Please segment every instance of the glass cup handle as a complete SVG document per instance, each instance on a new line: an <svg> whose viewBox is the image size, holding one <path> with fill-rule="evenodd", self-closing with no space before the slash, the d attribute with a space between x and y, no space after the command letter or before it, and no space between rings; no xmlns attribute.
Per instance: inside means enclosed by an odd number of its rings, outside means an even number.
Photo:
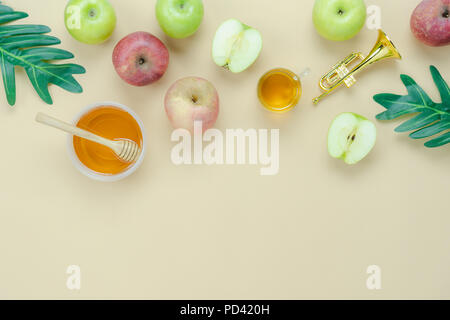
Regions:
<svg viewBox="0 0 450 320"><path fill-rule="evenodd" d="M298 74L298 76L300 79L301 80L302 80L308 76L311 72L310 68L308 67L304 69Z"/></svg>

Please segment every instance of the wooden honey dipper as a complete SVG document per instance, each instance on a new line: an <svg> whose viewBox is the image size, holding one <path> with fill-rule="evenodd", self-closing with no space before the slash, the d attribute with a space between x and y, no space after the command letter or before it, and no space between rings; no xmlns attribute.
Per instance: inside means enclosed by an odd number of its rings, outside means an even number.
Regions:
<svg viewBox="0 0 450 320"><path fill-rule="evenodd" d="M43 124L56 128L71 134L91 141L100 144L109 148L114 151L118 158L125 162L132 162L136 161L140 154L141 150L139 146L136 142L130 140L124 139L110 140L97 135L91 132L82 129L73 125L66 123L62 121L39 112L36 116L36 121Z"/></svg>

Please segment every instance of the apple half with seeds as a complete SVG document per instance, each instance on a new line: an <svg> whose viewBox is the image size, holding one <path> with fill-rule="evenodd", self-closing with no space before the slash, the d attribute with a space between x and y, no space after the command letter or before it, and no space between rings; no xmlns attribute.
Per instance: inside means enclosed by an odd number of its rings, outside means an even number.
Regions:
<svg viewBox="0 0 450 320"><path fill-rule="evenodd" d="M373 123L362 116L354 113L342 113L333 120L328 133L328 151L331 157L341 159L348 164L355 164L364 158L372 149L376 141L376 128Z"/></svg>
<svg viewBox="0 0 450 320"><path fill-rule="evenodd" d="M225 68L234 73L240 73L252 65L258 57L262 48L262 37L259 31L248 26L235 19L229 19L221 24L216 32L213 42L212 49L212 56L214 61L217 65Z"/></svg>

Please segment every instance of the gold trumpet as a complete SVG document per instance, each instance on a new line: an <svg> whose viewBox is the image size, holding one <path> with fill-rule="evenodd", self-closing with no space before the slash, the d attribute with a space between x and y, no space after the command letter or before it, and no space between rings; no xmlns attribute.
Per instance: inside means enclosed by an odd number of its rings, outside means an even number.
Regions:
<svg viewBox="0 0 450 320"><path fill-rule="evenodd" d="M349 88L356 82L354 75L361 70L369 65L386 58L392 58L401 59L401 56L393 43L381 29L379 29L379 35L376 43L372 50L366 58L360 53L353 53L348 56L342 61L336 64L327 74L323 76L319 82L319 85L324 92L320 96L313 99L313 103L316 104L322 99L333 91L338 87L344 84ZM349 71L348 66L358 59L362 61Z"/></svg>

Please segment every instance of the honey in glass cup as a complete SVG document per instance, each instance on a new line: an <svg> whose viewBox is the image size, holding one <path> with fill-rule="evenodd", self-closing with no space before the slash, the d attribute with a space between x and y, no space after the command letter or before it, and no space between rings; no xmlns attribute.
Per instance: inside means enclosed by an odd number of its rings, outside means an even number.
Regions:
<svg viewBox="0 0 450 320"><path fill-rule="evenodd" d="M119 180L129 175L139 166L143 159L144 153L144 139L143 124L135 113L130 109L122 105L111 102L106 102L89 106L86 110L81 113L74 123L76 126L108 139L114 140L119 139L128 139L137 143L141 149L141 154L135 162L130 163L122 161L110 148L88 140L75 136L70 136L69 141L69 152L76 167L84 174L94 179L104 181L114 181Z"/></svg>
<svg viewBox="0 0 450 320"><path fill-rule="evenodd" d="M299 102L302 92L302 86L299 77L294 73L289 70L282 68L276 68L278 69L273 69L264 74L259 81L258 86L258 97L263 106L267 109L274 112L285 112L295 107Z"/></svg>

